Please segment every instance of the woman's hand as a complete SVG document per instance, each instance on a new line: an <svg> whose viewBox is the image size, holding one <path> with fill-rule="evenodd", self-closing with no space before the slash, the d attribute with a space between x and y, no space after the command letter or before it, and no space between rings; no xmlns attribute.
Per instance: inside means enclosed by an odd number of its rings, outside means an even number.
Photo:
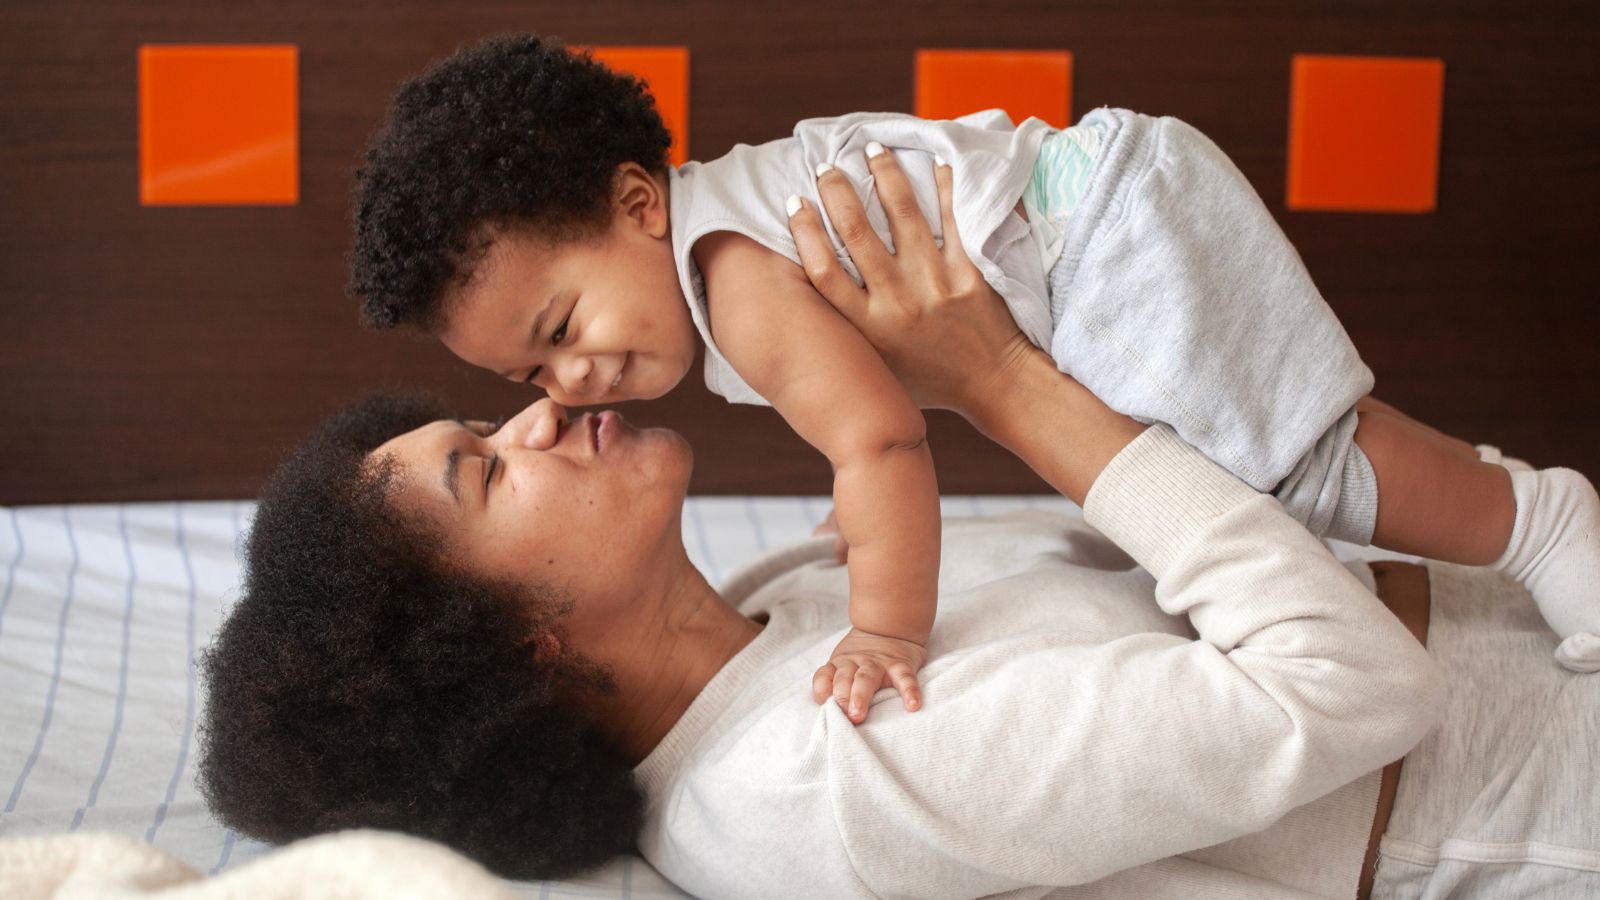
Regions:
<svg viewBox="0 0 1600 900"><path fill-rule="evenodd" d="M839 264L816 208L790 197L790 224L806 273L815 288L869 340L920 406L951 408L1033 468L1060 492L1081 505L1102 468L1145 427L1112 410L1058 368L1048 354L1032 345L1020 331L998 294L987 284L962 247L952 211L953 171L936 160L935 171L944 236L943 248L936 246L910 185L892 153L879 152L868 159L897 250L891 254L869 225L864 209L845 176L835 168L819 177L818 190L831 220L867 285L859 288Z"/></svg>
<svg viewBox="0 0 1600 900"><path fill-rule="evenodd" d="M870 341L920 406L952 409L970 417L978 402L1003 388L1015 368L1037 351L1019 330L1000 297L983 278L962 247L953 214L953 173L950 165L935 163L935 174L943 225L943 248L937 246L908 181L892 153L880 152L868 159L897 251L891 254L868 223L864 209L844 175L835 168L819 177L819 190L828 214L867 285L859 288L839 263L816 208L790 197L790 227L809 279L820 293Z"/></svg>
<svg viewBox="0 0 1600 900"><path fill-rule="evenodd" d="M834 510L830 509L826 519L813 530L812 537L828 534L833 535L834 541L833 551L836 564L847 565L849 546L839 529Z"/></svg>

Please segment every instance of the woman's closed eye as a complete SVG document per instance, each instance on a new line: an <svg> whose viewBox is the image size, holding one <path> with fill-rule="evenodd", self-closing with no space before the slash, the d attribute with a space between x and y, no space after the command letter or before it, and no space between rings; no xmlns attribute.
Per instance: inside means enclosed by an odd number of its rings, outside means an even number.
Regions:
<svg viewBox="0 0 1600 900"><path fill-rule="evenodd" d="M498 454L494 454L489 458L485 467L484 486L485 494L487 494L492 484L495 475L500 465L500 458Z"/></svg>

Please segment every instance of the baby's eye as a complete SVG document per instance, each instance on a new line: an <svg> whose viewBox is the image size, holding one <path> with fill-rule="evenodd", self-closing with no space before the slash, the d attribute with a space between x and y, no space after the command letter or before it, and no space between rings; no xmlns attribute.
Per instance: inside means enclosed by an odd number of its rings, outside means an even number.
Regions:
<svg viewBox="0 0 1600 900"><path fill-rule="evenodd" d="M571 313L563 320L556 330L552 334L551 340L553 344L560 344L564 338L566 333Z"/></svg>

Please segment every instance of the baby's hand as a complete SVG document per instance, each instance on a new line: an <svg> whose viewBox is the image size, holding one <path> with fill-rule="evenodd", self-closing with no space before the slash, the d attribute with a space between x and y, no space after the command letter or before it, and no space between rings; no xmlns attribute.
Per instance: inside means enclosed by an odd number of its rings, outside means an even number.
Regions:
<svg viewBox="0 0 1600 900"><path fill-rule="evenodd" d="M921 702L916 673L926 663L927 651L925 646L911 641L876 634L852 628L835 649L828 663L817 670L813 678L813 700L820 704L832 696L846 712L848 718L857 725L865 720L871 698L882 687L892 687L898 689L907 711L917 711Z"/></svg>

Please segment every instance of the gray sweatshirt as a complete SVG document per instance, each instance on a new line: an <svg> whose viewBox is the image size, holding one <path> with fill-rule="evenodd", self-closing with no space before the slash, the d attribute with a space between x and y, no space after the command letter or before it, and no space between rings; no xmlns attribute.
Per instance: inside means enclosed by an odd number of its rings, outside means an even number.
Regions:
<svg viewBox="0 0 1600 900"><path fill-rule="evenodd" d="M1130 445L1103 472L1085 503L1086 522L1036 515L980 524L946 523L938 616L923 673L924 708L907 714L892 689L878 692L865 724L853 727L834 703L813 704L809 677L849 626L846 570L827 564L825 541L768 557L731 582L725 596L747 615L767 617L765 629L715 676L636 773L649 801L639 850L667 878L700 897L1289 897L1352 897L1376 803L1378 769L1405 754L1435 723L1445 683L1428 655L1357 577L1267 497L1255 493L1158 424Z"/></svg>

